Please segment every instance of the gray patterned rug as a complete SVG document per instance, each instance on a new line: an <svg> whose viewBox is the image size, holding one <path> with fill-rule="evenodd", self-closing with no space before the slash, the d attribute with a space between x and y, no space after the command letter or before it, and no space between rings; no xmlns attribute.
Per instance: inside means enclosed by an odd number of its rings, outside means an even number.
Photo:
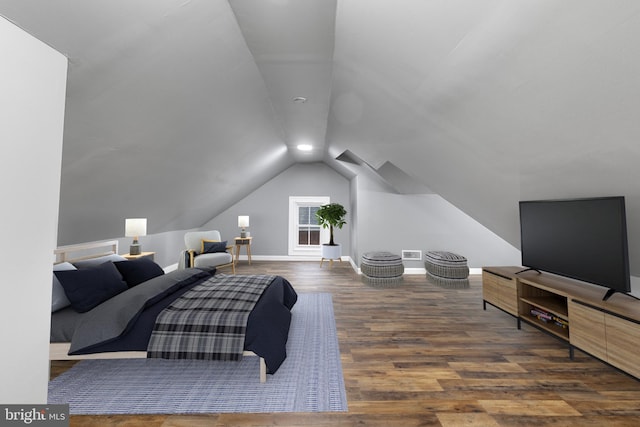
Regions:
<svg viewBox="0 0 640 427"><path fill-rule="evenodd" d="M260 384L258 378L258 357L246 357L240 362L226 362L187 360L140 359L118 360L84 360L49 383L48 404L69 404L71 414L167 414L243 412L308 412L347 411L347 404L331 296L325 293L299 294L299 300L294 307L286 360L274 375L268 375L266 383Z"/></svg>

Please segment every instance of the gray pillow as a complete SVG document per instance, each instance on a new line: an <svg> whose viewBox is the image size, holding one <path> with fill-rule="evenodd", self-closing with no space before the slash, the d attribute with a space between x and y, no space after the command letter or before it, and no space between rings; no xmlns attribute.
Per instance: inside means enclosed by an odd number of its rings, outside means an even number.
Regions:
<svg viewBox="0 0 640 427"><path fill-rule="evenodd" d="M55 274L52 274L53 278L52 297L52 308L51 312L57 311L70 305L70 302L67 297L65 293L64 289L57 278ZM62 271L77 270L71 263L67 262L62 262L53 266L53 271Z"/></svg>
<svg viewBox="0 0 640 427"><path fill-rule="evenodd" d="M74 262L73 265L78 269L94 267L98 266L106 262L110 261L114 262L121 261L126 261L127 259L117 254L109 254L111 255L100 256L102 257L92 258L88 259Z"/></svg>

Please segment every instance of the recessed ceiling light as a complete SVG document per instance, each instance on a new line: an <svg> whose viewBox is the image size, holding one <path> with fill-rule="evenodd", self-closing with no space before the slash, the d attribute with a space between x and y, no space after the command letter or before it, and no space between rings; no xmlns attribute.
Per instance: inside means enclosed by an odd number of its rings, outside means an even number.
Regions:
<svg viewBox="0 0 640 427"><path fill-rule="evenodd" d="M313 146L309 144L299 144L298 146L297 144L297 149L301 151L311 151L313 148Z"/></svg>
<svg viewBox="0 0 640 427"><path fill-rule="evenodd" d="M308 100L307 99L306 97L295 97L294 99L293 97L293 102L299 104L304 103Z"/></svg>

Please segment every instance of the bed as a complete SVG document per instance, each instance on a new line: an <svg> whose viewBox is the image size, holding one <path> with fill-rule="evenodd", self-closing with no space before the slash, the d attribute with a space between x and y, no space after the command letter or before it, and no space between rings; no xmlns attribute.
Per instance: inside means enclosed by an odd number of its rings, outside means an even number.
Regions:
<svg viewBox="0 0 640 427"><path fill-rule="evenodd" d="M226 275L211 269L184 269L165 272L150 259L127 260L118 255L117 240L95 244L66 246L55 250L50 346L50 360L102 358L136 358L157 357L173 359L238 360L244 356L256 356L260 358L259 382L265 382L267 373L274 374L286 357L286 345L291 319L291 310L297 299L297 294L289 282L281 276L261 275Z"/></svg>

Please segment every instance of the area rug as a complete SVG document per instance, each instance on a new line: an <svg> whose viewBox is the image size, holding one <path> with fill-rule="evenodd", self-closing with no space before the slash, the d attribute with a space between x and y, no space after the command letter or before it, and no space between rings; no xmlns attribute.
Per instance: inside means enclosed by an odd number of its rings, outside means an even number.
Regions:
<svg viewBox="0 0 640 427"><path fill-rule="evenodd" d="M324 293L301 294L292 311L292 322L287 348L287 358L274 375L267 375L267 383L258 383L258 357L245 357L239 362L226 362L187 360L140 359L84 360L50 382L48 404L70 404L70 414L180 414L246 412L252 413L271 412L308 412L347 411L347 404L331 295Z"/></svg>

